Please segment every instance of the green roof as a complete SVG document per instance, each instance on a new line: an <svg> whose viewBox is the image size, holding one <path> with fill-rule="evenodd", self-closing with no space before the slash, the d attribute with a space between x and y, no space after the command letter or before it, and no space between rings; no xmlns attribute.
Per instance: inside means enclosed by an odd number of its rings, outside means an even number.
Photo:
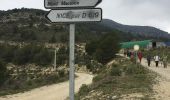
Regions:
<svg viewBox="0 0 170 100"><path fill-rule="evenodd" d="M126 49L135 47L133 46L135 45L139 45L141 49L142 48L146 48L148 45L152 40L143 40L145 41L141 41L127 42L121 43L121 48Z"/></svg>

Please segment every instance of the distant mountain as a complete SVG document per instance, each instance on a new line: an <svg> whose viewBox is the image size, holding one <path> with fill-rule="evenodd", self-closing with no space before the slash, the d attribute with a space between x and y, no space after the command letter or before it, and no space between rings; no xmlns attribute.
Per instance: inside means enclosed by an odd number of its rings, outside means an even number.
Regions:
<svg viewBox="0 0 170 100"><path fill-rule="evenodd" d="M68 42L68 38L69 34L68 35L69 30L68 28L68 24L52 24L47 20L45 18L47 11L45 11L37 9L31 9L23 8L21 9L16 9L5 11L0 11L0 40L17 41L39 42ZM95 40L98 39L106 34L111 34L109 33L117 34L122 38L120 39L127 41L132 39L133 37L130 35L126 36L122 35L126 33L110 28L99 23L77 23L76 26L76 42L87 42L91 40Z"/></svg>
<svg viewBox="0 0 170 100"><path fill-rule="evenodd" d="M0 40L18 41L39 42L68 42L68 34L69 30L67 24L52 24L47 20L45 18L46 11L35 9L31 9L23 8L21 9L16 9L5 11L0 11ZM161 40L170 39L170 35L166 32L160 30L153 27L143 26L132 26L124 25L120 24L108 19L104 19L101 23L77 23L76 26L76 42L88 42L89 40L93 40L98 39L102 37L106 34L108 34L112 33L116 35L119 35L121 41L141 40L148 39L154 39Z"/></svg>
<svg viewBox="0 0 170 100"><path fill-rule="evenodd" d="M135 35L140 35L146 37L151 37L159 39L160 38L170 39L170 34L168 34L168 32L163 31L154 27L146 26L136 26L126 25L120 24L114 21L108 19L104 19L101 24L105 26L110 27L110 28L119 30L127 33L131 33Z"/></svg>

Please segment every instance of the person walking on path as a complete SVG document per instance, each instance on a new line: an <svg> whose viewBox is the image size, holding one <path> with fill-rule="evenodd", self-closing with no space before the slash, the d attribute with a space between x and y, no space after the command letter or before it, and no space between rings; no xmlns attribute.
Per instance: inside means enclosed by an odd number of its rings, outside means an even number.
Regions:
<svg viewBox="0 0 170 100"><path fill-rule="evenodd" d="M130 58L132 62L134 62L135 56L134 52L130 52Z"/></svg>
<svg viewBox="0 0 170 100"><path fill-rule="evenodd" d="M127 57L129 57L130 59L131 55L131 53L128 49L127 53Z"/></svg>
<svg viewBox="0 0 170 100"><path fill-rule="evenodd" d="M149 53L147 56L147 61L149 68L150 66L152 57L151 57Z"/></svg>
<svg viewBox="0 0 170 100"><path fill-rule="evenodd" d="M168 63L168 58L165 54L162 59L164 68L167 68L167 63L168 65L167 61Z"/></svg>
<svg viewBox="0 0 170 100"><path fill-rule="evenodd" d="M155 61L156 67L158 67L160 59L160 58L157 54L155 57L154 55L154 59Z"/></svg>
<svg viewBox="0 0 170 100"><path fill-rule="evenodd" d="M138 54L138 58L141 64L141 61L143 56L141 51L139 52L138 52L137 56Z"/></svg>

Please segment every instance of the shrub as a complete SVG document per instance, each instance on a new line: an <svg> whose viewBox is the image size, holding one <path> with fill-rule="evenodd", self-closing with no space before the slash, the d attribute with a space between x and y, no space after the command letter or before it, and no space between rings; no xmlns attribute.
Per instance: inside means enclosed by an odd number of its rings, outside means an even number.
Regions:
<svg viewBox="0 0 170 100"><path fill-rule="evenodd" d="M94 58L98 61L103 64L105 64L114 58L116 53L119 51L119 42L117 38L119 37L114 33L115 34L110 33L112 34L107 34L103 36L103 37L96 41L92 41L88 43L87 42L86 49L85 47L87 53L90 55L94 56Z"/></svg>
<svg viewBox="0 0 170 100"><path fill-rule="evenodd" d="M137 67L136 65L131 65L127 66L125 73L126 71L126 74L132 75L135 74L146 74L148 72L145 70L146 69L140 66Z"/></svg>
<svg viewBox="0 0 170 100"><path fill-rule="evenodd" d="M117 65L113 65L111 69L110 74L112 76L121 76L121 70Z"/></svg>
<svg viewBox="0 0 170 100"><path fill-rule="evenodd" d="M39 65L47 65L51 64L51 63L53 59L53 55L52 55L53 53L46 48L42 46L38 46L34 44L29 44L31 45L27 45L21 48L17 47L17 46L1 45L0 44L0 49L1 55L0 53L0 58L7 63L11 63L11 62L18 65L23 65L29 63L35 63Z"/></svg>
<svg viewBox="0 0 170 100"><path fill-rule="evenodd" d="M58 73L59 73L59 77L64 77L65 75L65 71L63 70L59 70Z"/></svg>
<svg viewBox="0 0 170 100"><path fill-rule="evenodd" d="M103 76L102 75L98 75L93 78L93 82L96 82L101 80L102 78L103 80Z"/></svg>
<svg viewBox="0 0 170 100"><path fill-rule="evenodd" d="M83 84L80 89L79 91L79 95L83 96L84 95L90 91L89 87L87 85Z"/></svg>
<svg viewBox="0 0 170 100"><path fill-rule="evenodd" d="M56 82L59 78L57 74L55 74L47 76L47 79L46 80L51 83L52 83ZM64 76L63 75L63 77L64 77Z"/></svg>
<svg viewBox="0 0 170 100"><path fill-rule="evenodd" d="M1 60L0 62L0 86L5 82L8 77L8 74L7 69L5 65Z"/></svg>
<svg viewBox="0 0 170 100"><path fill-rule="evenodd" d="M25 83L29 86L32 86L33 84L32 80L29 80Z"/></svg>

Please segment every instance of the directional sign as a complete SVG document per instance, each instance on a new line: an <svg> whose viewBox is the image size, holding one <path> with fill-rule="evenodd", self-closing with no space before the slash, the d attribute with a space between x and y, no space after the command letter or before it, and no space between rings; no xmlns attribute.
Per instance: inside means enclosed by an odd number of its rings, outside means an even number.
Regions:
<svg viewBox="0 0 170 100"><path fill-rule="evenodd" d="M102 20L102 9L98 8L95 8L91 9L79 9L63 10L52 10L48 13L46 17L52 22L56 22L55 23L57 22L62 23L68 22L70 23L77 22L97 22Z"/></svg>
<svg viewBox="0 0 170 100"><path fill-rule="evenodd" d="M102 0L45 0L44 3L45 1L44 5L45 3L45 8L49 9L56 8L71 8L80 7L78 8L82 7L84 8L84 7L88 8L86 7L94 7L98 5Z"/></svg>

